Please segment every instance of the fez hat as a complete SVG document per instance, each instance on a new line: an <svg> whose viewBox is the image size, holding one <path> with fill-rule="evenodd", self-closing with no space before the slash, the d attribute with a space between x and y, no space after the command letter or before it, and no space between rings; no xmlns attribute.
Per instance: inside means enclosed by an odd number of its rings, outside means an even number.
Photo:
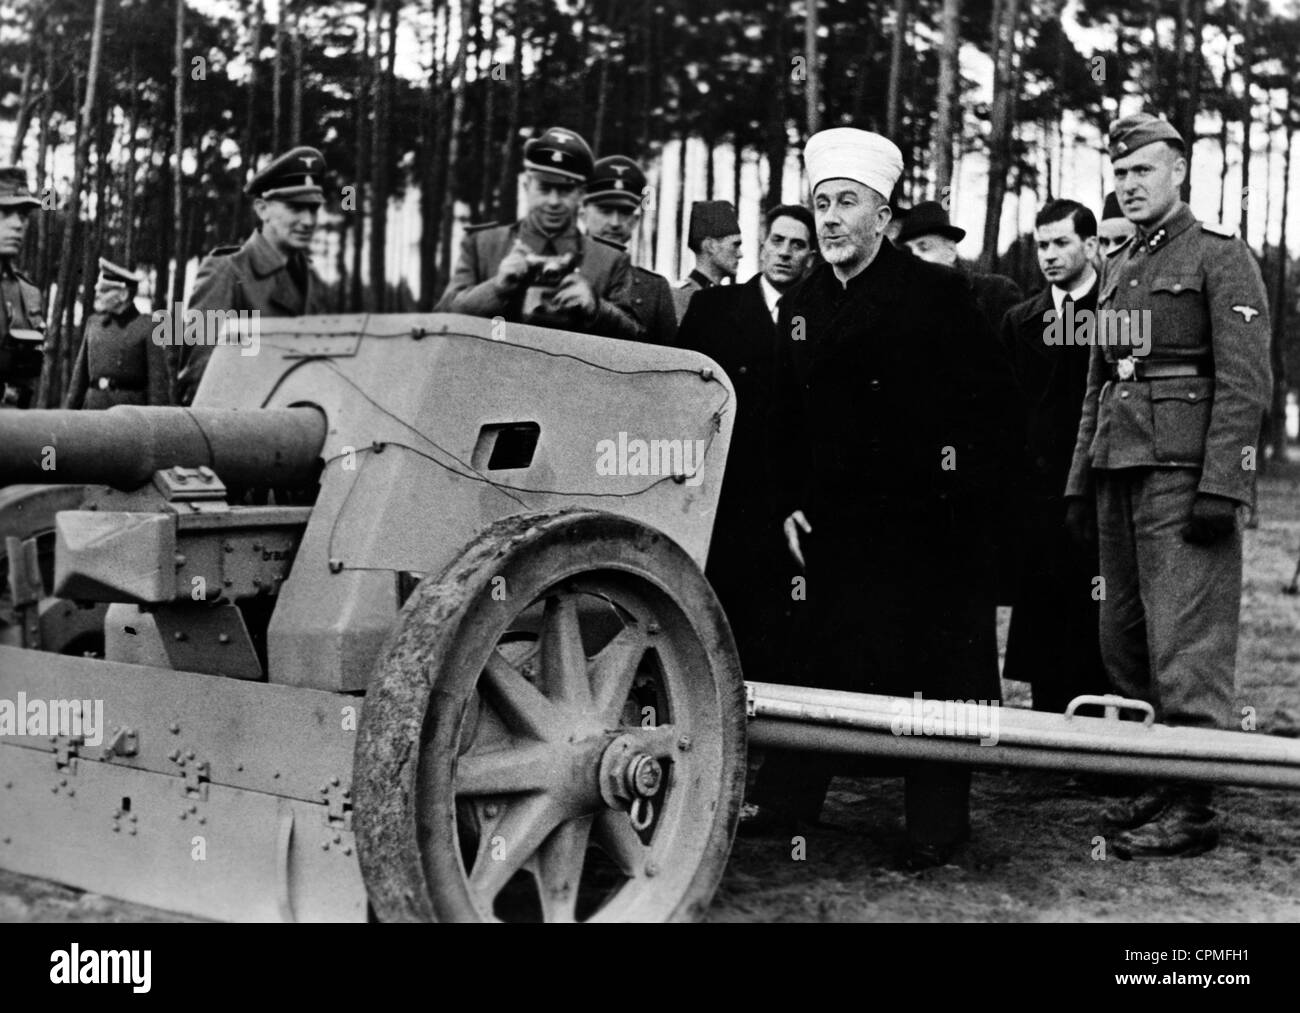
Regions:
<svg viewBox="0 0 1300 1013"><path fill-rule="evenodd" d="M849 127L839 127L821 131L812 135L805 146L804 157L811 189L814 193L819 184L828 179L845 178L867 186L888 200L903 170L902 153L894 143L880 134Z"/></svg>
<svg viewBox="0 0 1300 1013"><path fill-rule="evenodd" d="M1107 194L1104 201L1103 212L1101 218L1102 221L1114 219L1120 219L1124 218L1118 202L1116 194L1113 190Z"/></svg>
<svg viewBox="0 0 1300 1013"><path fill-rule="evenodd" d="M253 177L244 191L250 196L300 203L324 204L325 200L321 183L326 166L321 151L310 147L297 147L279 156Z"/></svg>
<svg viewBox="0 0 1300 1013"><path fill-rule="evenodd" d="M1186 147L1183 137L1169 122L1148 113L1137 113L1117 120L1111 124L1108 136L1110 157L1112 161L1125 156L1149 144L1159 141L1168 141L1185 153Z"/></svg>
<svg viewBox="0 0 1300 1013"><path fill-rule="evenodd" d="M913 206L908 213L897 237L897 242L903 243L925 235L939 235L959 242L966 234L965 230L951 224L946 210L936 201L926 201Z"/></svg>
<svg viewBox="0 0 1300 1013"><path fill-rule="evenodd" d="M130 286L138 287L143 280L143 275L138 271L132 271L113 262L101 256L98 261L99 267L99 283Z"/></svg>
<svg viewBox="0 0 1300 1013"><path fill-rule="evenodd" d="M17 207L24 208L35 208L41 206L41 202L30 190L25 170L17 166L0 167L0 207L9 208Z"/></svg>
<svg viewBox="0 0 1300 1013"><path fill-rule="evenodd" d="M622 203L633 208L641 206L647 182L645 175L635 161L624 155L615 155L602 158L595 162L592 174L588 183L584 203Z"/></svg>
<svg viewBox="0 0 1300 1013"><path fill-rule="evenodd" d="M729 201L696 201L692 203L688 239L688 245L694 250L704 238L722 238L741 234L736 211Z"/></svg>
<svg viewBox="0 0 1300 1013"><path fill-rule="evenodd" d="M559 181L575 182L585 184L592 175L594 156L587 142L575 132L560 127L551 127L538 137L529 140L524 146L523 163L525 168L541 174L552 182Z"/></svg>

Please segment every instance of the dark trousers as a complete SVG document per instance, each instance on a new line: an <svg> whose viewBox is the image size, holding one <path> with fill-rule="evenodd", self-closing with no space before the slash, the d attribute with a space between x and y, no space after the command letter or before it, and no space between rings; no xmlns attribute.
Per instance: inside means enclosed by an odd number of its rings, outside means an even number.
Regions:
<svg viewBox="0 0 1300 1013"><path fill-rule="evenodd" d="M810 538L807 601L795 604L796 631L786 669L793 685L910 696L915 690L932 699L998 700L995 609L988 587L980 597L977 584L944 579L951 569L939 560L921 560L919 551L901 558L883 552L870 556L818 558ZM795 751L771 751L759 772L749 801L810 822L819 816L831 778L837 774L902 773L905 781L905 810L908 836L913 844L950 845L967 837L969 829L969 767L928 761L882 762ZM831 540L829 544L843 546L847 539Z"/></svg>

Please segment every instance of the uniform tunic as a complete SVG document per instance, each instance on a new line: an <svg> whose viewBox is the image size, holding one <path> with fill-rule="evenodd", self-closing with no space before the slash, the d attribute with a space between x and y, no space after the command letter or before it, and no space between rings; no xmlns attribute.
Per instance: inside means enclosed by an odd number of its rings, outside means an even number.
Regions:
<svg viewBox="0 0 1300 1013"><path fill-rule="evenodd" d="M672 296L677 319L679 323L683 320L693 296L697 292L719 286L708 276L694 268L690 273L685 281L672 290Z"/></svg>
<svg viewBox="0 0 1300 1013"><path fill-rule="evenodd" d="M119 314L95 313L89 319L73 370L71 385L64 404L67 408L104 409L120 405L168 405L173 403L166 347L153 339L154 322L130 304Z"/></svg>
<svg viewBox="0 0 1300 1013"><path fill-rule="evenodd" d="M468 230L462 240L458 260L451 281L434 310L486 317L501 316L516 323L522 319L525 285L507 295L498 291L494 280L500 265L518 239L534 254L551 256L575 253L581 257L577 271L589 282L598 300L594 316L590 321L573 320L570 330L631 340L644 340L644 327L630 311L632 268L627 255L617 246L582 235L572 223L563 232L553 235L540 230L531 216L511 225L489 226Z"/></svg>
<svg viewBox="0 0 1300 1013"><path fill-rule="evenodd" d="M188 308L201 311L210 310L256 312L265 317L294 317L325 312L322 283L303 254L287 257L258 230L239 248L228 247L215 249L200 265ZM179 364L181 368L177 384L180 403L190 403L212 352L212 345L182 346ZM185 328L177 326L176 334Z"/></svg>
<svg viewBox="0 0 1300 1013"><path fill-rule="evenodd" d="M1208 546L1190 545L1181 537L1198 491L1249 504L1253 495L1258 436L1271 391L1267 297L1259 269L1245 242L1220 229L1199 223L1185 204L1179 203L1171 217L1151 233L1140 233L1106 260L1098 311L1126 311L1137 326L1149 327L1150 348L1146 356L1132 356L1134 345L1095 344L1066 495L1082 496L1096 488L1101 572L1106 583L1100 618L1103 659L1118 692L1152 702L1159 720L1172 724L1235 727L1233 686L1242 578L1241 531ZM1154 372L1171 367L1199 375L1151 377Z"/></svg>
<svg viewBox="0 0 1300 1013"><path fill-rule="evenodd" d="M678 320L674 306L671 287L667 279L662 276L639 266L633 266L628 307L644 328L644 342L663 346L672 346L676 344L678 328Z"/></svg>
<svg viewBox="0 0 1300 1013"><path fill-rule="evenodd" d="M41 293L35 284L7 261L0 261L0 408L29 407L39 385L43 362L43 335L46 327ZM42 340L32 340L13 336L14 329L38 332Z"/></svg>

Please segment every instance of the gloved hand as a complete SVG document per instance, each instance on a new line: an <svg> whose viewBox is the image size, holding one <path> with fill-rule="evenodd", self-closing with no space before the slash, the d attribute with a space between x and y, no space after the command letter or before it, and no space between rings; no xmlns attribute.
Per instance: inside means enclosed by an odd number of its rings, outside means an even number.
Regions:
<svg viewBox="0 0 1300 1013"><path fill-rule="evenodd" d="M1090 545L1096 541L1096 527L1095 504L1091 498L1086 496L1070 496L1066 502L1065 526L1072 540L1078 545Z"/></svg>
<svg viewBox="0 0 1300 1013"><path fill-rule="evenodd" d="M1231 535L1236 529L1237 500L1208 493L1198 493L1195 497L1190 515L1181 533L1185 542L1196 545L1209 546Z"/></svg>

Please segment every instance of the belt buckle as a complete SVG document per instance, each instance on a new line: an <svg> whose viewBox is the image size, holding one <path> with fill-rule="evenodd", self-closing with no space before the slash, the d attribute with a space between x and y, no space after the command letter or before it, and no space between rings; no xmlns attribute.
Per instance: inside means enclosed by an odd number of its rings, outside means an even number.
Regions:
<svg viewBox="0 0 1300 1013"><path fill-rule="evenodd" d="M107 391L110 386L110 382L109 378L101 376L97 382L98 389L102 391Z"/></svg>
<svg viewBox="0 0 1300 1013"><path fill-rule="evenodd" d="M1134 378L1136 371L1135 359L1131 356L1127 356L1116 361L1116 366L1117 376L1120 381L1128 381Z"/></svg>

